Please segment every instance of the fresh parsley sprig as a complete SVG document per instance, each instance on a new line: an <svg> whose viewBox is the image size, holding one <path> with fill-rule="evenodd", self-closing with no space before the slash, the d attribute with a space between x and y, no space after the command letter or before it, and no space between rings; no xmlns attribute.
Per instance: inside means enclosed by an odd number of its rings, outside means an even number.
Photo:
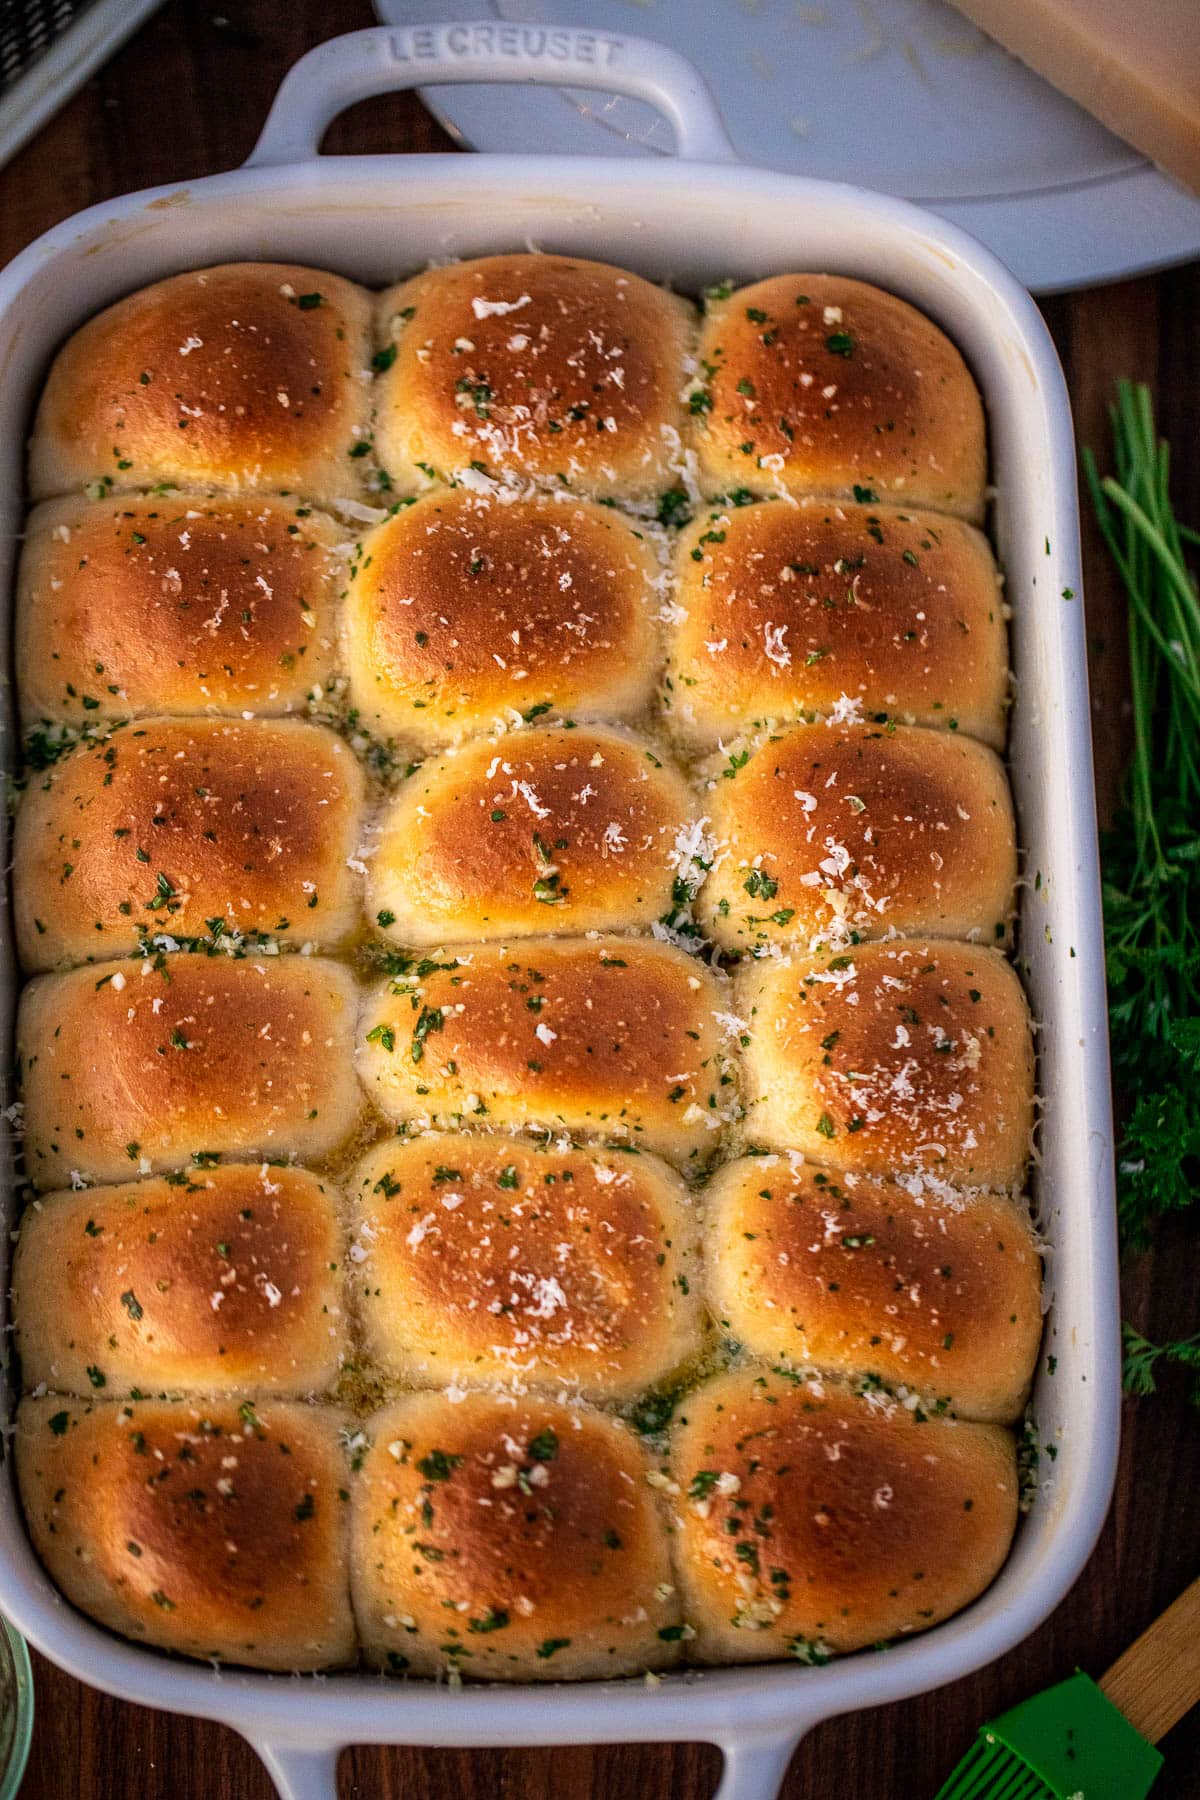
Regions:
<svg viewBox="0 0 1200 1800"><path fill-rule="evenodd" d="M1093 454L1085 450L1082 462L1098 523L1127 593L1133 745L1121 810L1102 842L1103 892L1113 1066L1119 1092L1130 1102L1119 1145L1118 1206L1122 1240L1127 1250L1145 1247L1159 1218L1188 1210L1200 1194L1200 777L1200 592L1187 560L1200 535L1177 520L1171 503L1169 446L1157 438L1151 396L1145 385L1121 382L1111 411L1115 472L1101 478ZM1129 1325L1125 1326L1126 1384L1133 1393L1154 1392L1154 1370L1159 1361L1200 1371L1200 1335L1155 1346ZM1200 1378L1193 1394L1200 1404Z"/></svg>
<svg viewBox="0 0 1200 1800"><path fill-rule="evenodd" d="M1157 1390L1156 1366L1160 1363L1188 1370L1192 1378L1192 1401L1200 1408L1200 1333L1158 1345L1149 1341L1126 1322L1122 1328L1124 1356L1124 1378L1126 1389L1134 1395L1143 1396L1154 1394Z"/></svg>

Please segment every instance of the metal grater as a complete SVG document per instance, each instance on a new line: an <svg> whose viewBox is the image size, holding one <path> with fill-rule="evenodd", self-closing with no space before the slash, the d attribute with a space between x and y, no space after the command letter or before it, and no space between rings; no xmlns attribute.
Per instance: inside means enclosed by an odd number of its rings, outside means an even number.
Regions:
<svg viewBox="0 0 1200 1800"><path fill-rule="evenodd" d="M4 95L34 61L70 26L92 0L0 0L0 96Z"/></svg>
<svg viewBox="0 0 1200 1800"><path fill-rule="evenodd" d="M161 0L0 0L0 165L7 161L142 22Z"/></svg>

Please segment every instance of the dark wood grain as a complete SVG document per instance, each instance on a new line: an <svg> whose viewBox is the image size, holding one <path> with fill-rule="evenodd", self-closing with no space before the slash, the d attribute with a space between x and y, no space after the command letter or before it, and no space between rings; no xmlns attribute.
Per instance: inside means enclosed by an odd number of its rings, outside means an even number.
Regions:
<svg viewBox="0 0 1200 1800"><path fill-rule="evenodd" d="M1097 1673L1188 1583L1200 1564L1200 1427L1179 1386L1154 1401L1128 1407L1117 1497L1101 1543L1072 1595L1025 1645L985 1671L923 1699L827 1723L801 1745L784 1793L833 1800L920 1800L933 1793L982 1720L1080 1666ZM230 0L201 5L172 0L0 176L0 260L6 260L41 231L87 204L138 187L197 176L233 166L248 153L282 73L311 43L374 22L366 0ZM37 1723L25 1795L35 1800L270 1800L272 1790L255 1756L231 1730L154 1713L102 1697L37 1659ZM1106 443L1106 408L1118 374L1150 380L1158 393L1161 423L1174 445L1177 501L1184 516L1200 521L1200 365L1195 354L1200 311L1200 266L1054 300L1045 309L1067 371L1081 442ZM341 1760L341 1794L383 1800L561 1800L702 1800L715 1784L720 1759L708 1746L474 1752L352 1749ZM1101 810L1112 809L1127 730L1120 594L1089 527L1086 536L1087 606ZM1126 1312L1154 1336L1195 1329L1198 1254L1182 1225L1126 1273ZM358 106L330 128L329 151L410 151L452 147L415 97L407 94ZM1173 1732L1156 1800L1195 1800L1200 1794L1199 1715Z"/></svg>

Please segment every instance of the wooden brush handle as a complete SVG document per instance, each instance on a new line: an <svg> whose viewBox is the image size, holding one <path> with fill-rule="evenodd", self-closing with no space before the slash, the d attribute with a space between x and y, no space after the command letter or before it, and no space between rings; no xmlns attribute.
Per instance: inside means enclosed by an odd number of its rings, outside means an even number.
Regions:
<svg viewBox="0 0 1200 1800"><path fill-rule="evenodd" d="M1105 1695L1149 1742L1155 1745L1200 1699L1200 1578L1196 1579L1111 1667L1098 1683Z"/></svg>

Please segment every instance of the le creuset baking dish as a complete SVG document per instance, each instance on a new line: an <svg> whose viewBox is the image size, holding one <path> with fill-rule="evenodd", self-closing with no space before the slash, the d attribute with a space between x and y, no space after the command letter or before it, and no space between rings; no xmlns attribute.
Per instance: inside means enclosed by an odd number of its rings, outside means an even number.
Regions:
<svg viewBox="0 0 1200 1800"><path fill-rule="evenodd" d="M797 1740L822 1718L903 1698L957 1678L1011 1648L1052 1610L1081 1571L1105 1516L1116 1462L1119 1386L1112 1148L1101 927L1073 445L1067 395L1049 335L1031 299L988 252L952 227L907 204L849 187L739 166L701 77L676 54L645 40L595 32L482 23L357 32L317 47L288 74L248 164L227 174L110 201L55 227L0 275L0 583L8 620L11 565L21 527L24 445L33 403L54 348L89 315L130 290L179 270L242 258L304 261L380 285L431 260L531 246L617 262L690 292L730 275L740 282L789 269L834 270L883 284L930 313L961 346L983 390L990 420L995 540L1008 577L1015 683L1010 762L1025 864L1018 952L1038 1028L1041 1119L1034 1203L1049 1245L1047 1337L1032 1405L1043 1454L1040 1488L1000 1578L972 1607L924 1636L818 1667L766 1665L601 1684L451 1688L361 1674L299 1678L214 1670L171 1660L100 1631L60 1598L40 1569L25 1534L9 1464L0 1485L0 1607L41 1651L83 1680L136 1702L226 1721L256 1745L286 1800L329 1800L339 1747L356 1741L468 1745L650 1740L712 1740L726 1753L721 1800L771 1800ZM326 125L347 104L379 91L461 80L565 83L635 94L656 104L675 126L679 157L649 162L566 157L448 156L321 158L316 149ZM10 1032L17 979L8 919L0 945L5 1021ZM15 711L5 685L4 748L11 768Z"/></svg>

